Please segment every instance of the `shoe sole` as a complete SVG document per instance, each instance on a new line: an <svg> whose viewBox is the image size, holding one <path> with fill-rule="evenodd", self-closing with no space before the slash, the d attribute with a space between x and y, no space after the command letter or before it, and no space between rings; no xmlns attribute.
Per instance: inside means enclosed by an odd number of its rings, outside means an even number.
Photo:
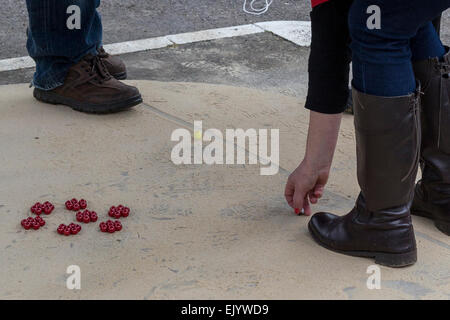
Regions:
<svg viewBox="0 0 450 320"><path fill-rule="evenodd" d="M127 78L127 72L122 72L124 73L120 73L112 75L115 79L120 80L126 80Z"/></svg>
<svg viewBox="0 0 450 320"><path fill-rule="evenodd" d="M445 235L450 236L450 222L439 220L434 220L431 214L427 212L418 210L411 210L411 214L418 216L424 217L429 219L433 220L434 223L437 229L444 233Z"/></svg>
<svg viewBox="0 0 450 320"><path fill-rule="evenodd" d="M406 267L414 264L417 260L417 249L406 253L391 253L368 251L348 251L338 250L331 247L320 241L320 239L317 235L315 230L309 222L308 228L314 240L321 246L331 251L342 254L351 256L360 257L371 258L375 259L375 263L381 265L389 267L396 268Z"/></svg>
<svg viewBox="0 0 450 320"><path fill-rule="evenodd" d="M35 88L33 94L36 99L43 102L56 105L59 104L68 106L77 111L94 114L103 114L114 113L126 110L131 108L143 102L142 98L140 94L122 101L118 101L113 103L105 104L94 104L84 103L46 91Z"/></svg>

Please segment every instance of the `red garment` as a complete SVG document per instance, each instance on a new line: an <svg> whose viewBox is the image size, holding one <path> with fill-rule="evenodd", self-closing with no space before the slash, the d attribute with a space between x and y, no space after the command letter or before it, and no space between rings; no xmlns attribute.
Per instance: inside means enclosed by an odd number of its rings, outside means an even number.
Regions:
<svg viewBox="0 0 450 320"><path fill-rule="evenodd" d="M322 3L329 1L330 0L311 0L312 4L312 7L314 7Z"/></svg>

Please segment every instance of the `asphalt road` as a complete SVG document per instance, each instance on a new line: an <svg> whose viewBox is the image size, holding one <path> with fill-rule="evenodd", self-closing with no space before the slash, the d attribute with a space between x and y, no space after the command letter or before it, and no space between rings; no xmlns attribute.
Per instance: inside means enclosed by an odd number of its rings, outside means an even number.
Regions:
<svg viewBox="0 0 450 320"><path fill-rule="evenodd" d="M120 57L126 62L130 79L139 79L165 81L186 81L224 84L270 90L300 97L305 95L307 82L307 60L310 49L300 47L268 33L189 44L124 55ZM103 19L105 44L154 37L164 35L273 20L309 20L310 0L275 0L266 14L259 16L245 14L242 9L243 0L109 0L102 2L100 9ZM27 16L25 1L9 0L0 0L0 59L27 55L25 46L26 36ZM34 69L25 69L0 73L0 85L4 84L30 82ZM444 13L442 37L444 43L450 44L450 11Z"/></svg>
<svg viewBox="0 0 450 320"><path fill-rule="evenodd" d="M244 0L127 0L109 0L101 2L100 11L103 17L104 31L104 43L111 43L177 33L244 24L263 21L278 20L309 20L310 0L274 0L268 12L260 16L251 15L244 13L242 7ZM26 36L25 32L28 22L27 13L24 0L1 0L0 13L0 59L22 56L27 54L25 46ZM448 10L444 15L443 30L443 39L446 43L450 43L450 13Z"/></svg>
<svg viewBox="0 0 450 320"><path fill-rule="evenodd" d="M275 0L266 14L259 16L250 15L243 12L243 7L244 0L108 0L101 3L100 10L104 27L104 43L111 43L140 39L164 35L251 23L255 22L275 20L309 20L310 5L308 0ZM28 22L25 0L1 0L0 17L0 59L27 55L25 46L26 36L25 32Z"/></svg>

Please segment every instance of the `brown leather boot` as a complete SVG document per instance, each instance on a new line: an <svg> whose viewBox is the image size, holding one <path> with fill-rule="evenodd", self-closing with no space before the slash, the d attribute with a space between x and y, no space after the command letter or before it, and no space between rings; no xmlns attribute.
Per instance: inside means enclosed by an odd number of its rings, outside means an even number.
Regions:
<svg viewBox="0 0 450 320"><path fill-rule="evenodd" d="M98 55L108 70L111 75L115 78L119 80L124 80L127 78L127 74L126 67L122 60L119 58L115 56L113 56L106 52L102 46L98 50Z"/></svg>
<svg viewBox="0 0 450 320"><path fill-rule="evenodd" d="M69 106L75 110L88 113L112 113L127 109L142 103L142 98L137 88L125 84L112 77L101 60L98 56L87 55L80 61L69 69L67 76L63 85L52 90L46 91L36 88L34 90L34 96L37 100L53 104L61 104Z"/></svg>
<svg viewBox="0 0 450 320"><path fill-rule="evenodd" d="M450 81L449 77L450 67L450 53L446 53L442 62L437 58L430 59L414 63L415 75L422 84L423 91L422 102L422 121L423 133L421 158L422 178L416 187L414 201L411 210L412 214L426 217L432 219L438 229L447 235L450 235Z"/></svg>
<svg viewBox="0 0 450 320"><path fill-rule="evenodd" d="M357 152L357 166L358 180L361 191L354 208L349 214L342 216L322 212L314 215L309 222L309 229L314 239L321 245L330 250L349 255L374 258L376 263L392 267L401 267L413 264L417 261L416 243L410 214L410 210L419 160L420 138L420 118L418 93L400 97L379 97L361 93L353 88L353 98Z"/></svg>

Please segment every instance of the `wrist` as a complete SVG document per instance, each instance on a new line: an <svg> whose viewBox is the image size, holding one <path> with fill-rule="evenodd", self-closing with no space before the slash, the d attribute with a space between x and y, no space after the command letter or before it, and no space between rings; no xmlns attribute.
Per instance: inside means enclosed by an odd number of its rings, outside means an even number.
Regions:
<svg viewBox="0 0 450 320"><path fill-rule="evenodd" d="M331 167L331 160L329 161L324 161L323 156L322 159L318 159L317 157L313 157L306 155L302 162L302 166L310 170L319 171L329 171Z"/></svg>

